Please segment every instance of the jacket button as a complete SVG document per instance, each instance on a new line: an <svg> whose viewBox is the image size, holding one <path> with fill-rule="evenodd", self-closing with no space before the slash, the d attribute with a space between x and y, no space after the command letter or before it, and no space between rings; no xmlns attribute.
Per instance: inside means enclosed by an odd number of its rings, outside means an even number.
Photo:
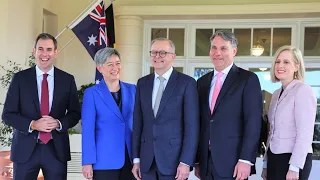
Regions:
<svg viewBox="0 0 320 180"><path fill-rule="evenodd" d="M215 121L213 120L212 118L210 121L211 123Z"/></svg>

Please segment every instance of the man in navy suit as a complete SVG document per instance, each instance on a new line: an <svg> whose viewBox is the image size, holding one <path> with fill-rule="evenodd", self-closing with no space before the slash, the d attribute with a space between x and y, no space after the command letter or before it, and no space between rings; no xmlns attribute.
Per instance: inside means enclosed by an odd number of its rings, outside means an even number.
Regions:
<svg viewBox="0 0 320 180"><path fill-rule="evenodd" d="M240 180L247 179L250 174L255 173L255 164L261 128L262 108L262 99L260 83L256 74L238 67L234 63L234 57L237 52L237 40L232 32L221 30L214 33L210 39L211 43L210 54L211 59L214 65L214 71L207 74L198 80L198 88L201 118L200 121L200 135L199 148L197 158L197 164L195 170L195 175L203 180Z"/></svg>
<svg viewBox="0 0 320 180"><path fill-rule="evenodd" d="M155 180L183 180L188 178L190 169L194 164L198 144L199 124L198 97L196 83L194 79L175 70L172 66L173 61L175 57L175 47L172 41L163 38L152 40L150 55L155 72L139 79L137 85L134 113L132 149L132 153L134 164L132 171L136 179Z"/></svg>
<svg viewBox="0 0 320 180"><path fill-rule="evenodd" d="M14 128L13 137L11 148L11 159L13 163L14 180L36 180L41 167L45 180L67 180L67 161L71 160L69 142L68 129L76 125L80 118L80 109L75 81L73 76L53 66L53 62L58 53L57 48L57 41L51 34L43 33L37 37L33 53L35 57L36 66L14 74L6 98L3 111L2 118L6 124Z"/></svg>

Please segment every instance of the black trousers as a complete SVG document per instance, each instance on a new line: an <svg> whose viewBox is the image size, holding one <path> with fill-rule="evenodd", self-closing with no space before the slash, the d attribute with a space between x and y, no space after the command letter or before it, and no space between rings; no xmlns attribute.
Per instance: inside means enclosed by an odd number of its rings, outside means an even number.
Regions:
<svg viewBox="0 0 320 180"><path fill-rule="evenodd" d="M269 147L269 149L267 153L268 158L267 169L267 178L271 180L284 180L286 179L286 175L289 169L289 161L292 154L291 153L275 154L271 152ZM313 154L309 153L306 158L305 164L303 169L300 169L299 174L299 180L308 180L311 171L312 165L312 155Z"/></svg>
<svg viewBox="0 0 320 180"><path fill-rule="evenodd" d="M223 177L219 176L217 172L216 171L216 170L212 161L211 155L211 151L209 149L208 156L208 160L207 164L208 166L207 170L208 169L207 173L205 177L201 177L201 180L235 180L235 177L234 179L231 174L231 177Z"/></svg>
<svg viewBox="0 0 320 180"><path fill-rule="evenodd" d="M67 162L61 162L57 157L55 148L52 140L51 140L46 144L40 144L40 142L37 144L29 160L25 163L15 163L13 164L13 168L14 180L36 180L38 176L40 169L41 169L45 180L66 180L67 178Z"/></svg>
<svg viewBox="0 0 320 180"><path fill-rule="evenodd" d="M151 167L149 171L145 173L141 172L143 173L141 175L143 180L176 180L175 175L164 175L158 170L155 159L154 159L152 163Z"/></svg>
<svg viewBox="0 0 320 180"><path fill-rule="evenodd" d="M131 171L133 166L132 165L129 157L127 148L125 148L125 161L124 165L121 169L113 170L94 170L93 173L93 180L135 180L135 179Z"/></svg>

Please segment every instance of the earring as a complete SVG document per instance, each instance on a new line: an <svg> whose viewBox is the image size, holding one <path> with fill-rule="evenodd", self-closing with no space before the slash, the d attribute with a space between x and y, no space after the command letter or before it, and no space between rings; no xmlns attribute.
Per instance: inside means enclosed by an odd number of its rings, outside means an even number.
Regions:
<svg viewBox="0 0 320 180"><path fill-rule="evenodd" d="M297 79L297 73L298 75L297 71L295 72L294 73L294 79Z"/></svg>

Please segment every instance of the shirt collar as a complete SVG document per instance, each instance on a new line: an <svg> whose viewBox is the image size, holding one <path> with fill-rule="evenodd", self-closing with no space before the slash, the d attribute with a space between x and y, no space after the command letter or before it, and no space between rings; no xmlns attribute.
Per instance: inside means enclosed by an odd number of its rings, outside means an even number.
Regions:
<svg viewBox="0 0 320 180"><path fill-rule="evenodd" d="M222 75L227 75L231 69L233 65L233 63L227 67L223 70L221 72L224 74ZM219 72L215 69L214 70L214 76L216 76Z"/></svg>
<svg viewBox="0 0 320 180"><path fill-rule="evenodd" d="M173 71L173 67L171 67L167 72L162 75L163 78L165 78L165 80L168 80L170 77ZM155 71L155 78L156 80L159 76Z"/></svg>
<svg viewBox="0 0 320 180"><path fill-rule="evenodd" d="M41 70L40 69L38 66L39 65L36 65L36 73L37 77L42 76L44 75L42 74L46 74ZM53 77L54 75L54 66L52 66L52 67L47 73L48 75Z"/></svg>

